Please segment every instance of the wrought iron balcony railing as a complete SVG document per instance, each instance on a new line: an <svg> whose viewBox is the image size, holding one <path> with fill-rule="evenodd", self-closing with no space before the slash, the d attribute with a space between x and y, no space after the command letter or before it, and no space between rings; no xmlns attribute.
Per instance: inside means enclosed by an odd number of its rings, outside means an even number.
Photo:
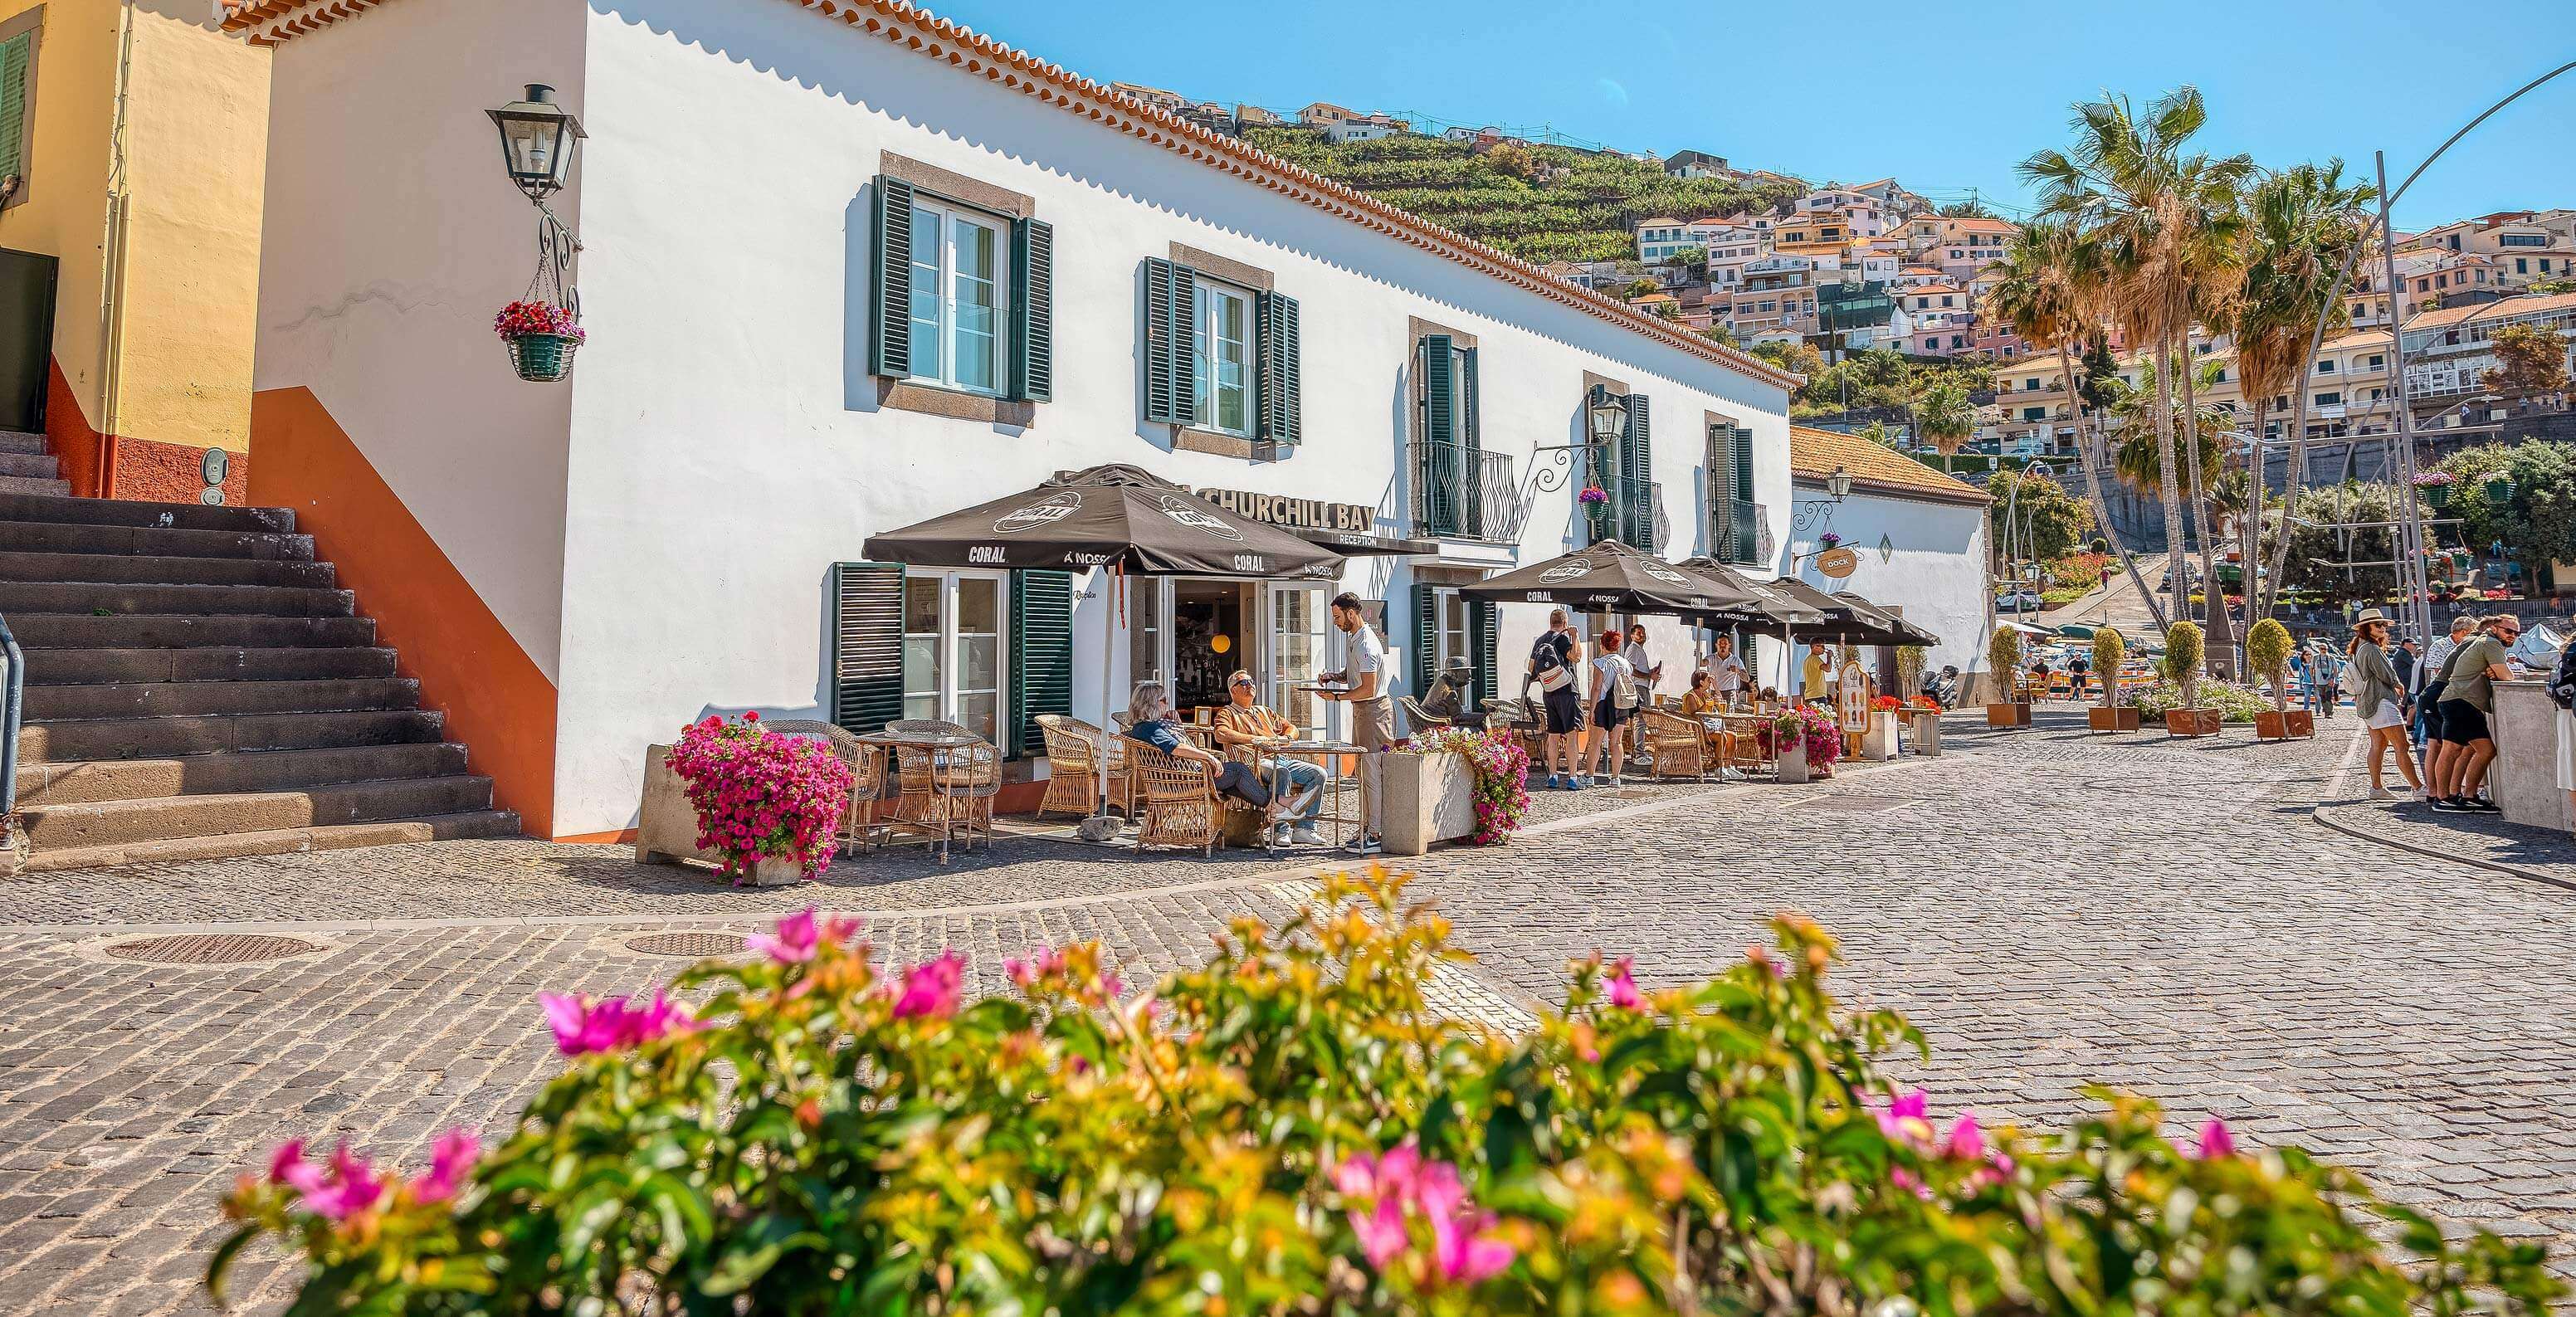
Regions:
<svg viewBox="0 0 2576 1317"><path fill-rule="evenodd" d="M1522 503L1510 455L1449 443L1415 442L1407 445L1411 484L1412 533L1418 536L1510 543L1519 539Z"/></svg>

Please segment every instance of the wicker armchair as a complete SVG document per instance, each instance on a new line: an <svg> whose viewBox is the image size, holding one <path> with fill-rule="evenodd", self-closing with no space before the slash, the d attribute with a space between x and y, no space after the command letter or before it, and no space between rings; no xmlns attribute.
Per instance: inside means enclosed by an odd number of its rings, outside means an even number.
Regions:
<svg viewBox="0 0 2576 1317"><path fill-rule="evenodd" d="M1698 721L1663 709L1649 708L1638 711L1637 720L1640 745L1647 751L1652 774L1659 778L1687 777L1702 781L1707 779L1709 768L1704 731Z"/></svg>
<svg viewBox="0 0 2576 1317"><path fill-rule="evenodd" d="M1211 856L1222 829L1224 804L1214 785L1214 771L1202 761L1174 757L1154 747L1140 743L1129 751L1135 782L1136 849L1140 852L1149 845L1196 847Z"/></svg>
<svg viewBox="0 0 2576 1317"><path fill-rule="evenodd" d="M853 783L847 809L837 835L838 846L845 851L854 849L864 851L884 829L878 812L886 800L889 784L886 747L862 741L834 723L814 720L774 720L764 724L772 733L821 739L834 754L852 767Z"/></svg>
<svg viewBox="0 0 2576 1317"><path fill-rule="evenodd" d="M1042 732L1049 761L1048 789L1039 810L1040 818L1059 812L1085 818L1099 809L1099 764L1095 755L1103 744L1107 747L1109 808L1132 814L1133 789L1126 737L1105 737L1098 727L1064 715L1043 714L1035 718Z"/></svg>

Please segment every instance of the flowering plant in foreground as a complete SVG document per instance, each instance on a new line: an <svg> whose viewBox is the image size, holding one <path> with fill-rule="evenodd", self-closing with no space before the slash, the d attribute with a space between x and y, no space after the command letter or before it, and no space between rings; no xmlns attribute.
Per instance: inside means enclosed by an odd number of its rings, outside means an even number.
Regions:
<svg viewBox="0 0 2576 1317"><path fill-rule="evenodd" d="M497 335L506 339L537 335L559 335L580 343L587 334L576 321L573 312L568 308L541 301L518 300L508 303L495 315L494 328Z"/></svg>
<svg viewBox="0 0 2576 1317"><path fill-rule="evenodd" d="M854 782L853 770L818 739L772 733L760 726L756 710L734 723L713 715L687 728L671 749L667 763L684 782L699 819L698 846L723 855L725 871L740 877L759 858L791 859L812 876L826 864Z"/></svg>
<svg viewBox="0 0 2576 1317"><path fill-rule="evenodd" d="M2444 1230L2293 1148L2256 1148L2214 1121L2175 1147L2152 1104L2097 1092L2103 1108L2054 1136L1994 1125L1880 1071L1890 1051L1923 1045L1899 1016L1842 1008L1826 990L1836 944L1804 919L1776 919L1773 940L1705 982L1649 987L1628 960L1576 962L1563 1003L1510 1034L1444 1013L1425 990L1455 960L1444 921L1405 900L1403 878L1325 879L1309 902L1277 923L1233 921L1206 960L1130 997L1096 943L1039 949L1007 963L1005 995L974 998L953 955L885 968L854 926L805 911L756 939L748 957L684 970L673 995L692 1004L689 1024L575 1056L492 1147L452 1134L411 1179L344 1149L318 1164L291 1144L226 1201L237 1227L209 1268L217 1297L232 1261L263 1238L302 1255L297 1313L940 1314L1760 1314L1764 1317L2023 1317L2539 1315L2558 1290L2541 1245Z"/></svg>
<svg viewBox="0 0 2576 1317"><path fill-rule="evenodd" d="M1801 704L1783 710L1773 724L1780 745L1784 747L1790 743L1788 738L1797 737L1804 749L1811 773L1819 777L1830 776L1832 766L1840 757L1843 749L1841 727L1829 711L1810 704Z"/></svg>
<svg viewBox="0 0 2576 1317"><path fill-rule="evenodd" d="M2455 478L2450 472L2435 469L2422 471L2414 476L2411 483L2418 488L2426 488L2448 486L2455 483Z"/></svg>
<svg viewBox="0 0 2576 1317"><path fill-rule="evenodd" d="M1871 698L1870 708L1875 711L1895 711L1905 707L1905 702L1897 696L1884 694Z"/></svg>
<svg viewBox="0 0 2576 1317"><path fill-rule="evenodd" d="M1402 748L1415 753L1455 752L1465 757L1474 773L1477 829L1473 839L1477 845L1499 844L1520 828L1531 803L1527 792L1528 754L1517 738L1507 732L1452 727L1428 730L1409 738Z"/></svg>

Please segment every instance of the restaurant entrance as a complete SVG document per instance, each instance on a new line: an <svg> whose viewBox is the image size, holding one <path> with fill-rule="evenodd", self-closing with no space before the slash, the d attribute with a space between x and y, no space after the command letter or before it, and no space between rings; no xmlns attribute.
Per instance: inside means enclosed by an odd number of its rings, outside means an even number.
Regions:
<svg viewBox="0 0 2576 1317"><path fill-rule="evenodd" d="M1325 588L1319 584L1247 581L1202 577L1131 578L1132 600L1129 616L1129 669L1131 681L1160 680L1170 685L1175 705L1186 719L1194 708L1212 708L1227 702L1226 676L1239 669L1252 673L1262 686L1257 697L1302 726L1312 726L1320 711L1311 694L1294 690L1326 668Z"/></svg>

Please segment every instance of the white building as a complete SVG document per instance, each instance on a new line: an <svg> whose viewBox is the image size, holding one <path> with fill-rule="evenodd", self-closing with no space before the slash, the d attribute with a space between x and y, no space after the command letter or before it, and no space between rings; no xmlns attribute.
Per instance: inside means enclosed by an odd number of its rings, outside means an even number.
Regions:
<svg viewBox="0 0 2576 1317"><path fill-rule="evenodd" d="M1545 610L1465 606L1457 586L1585 542L1574 499L1585 475L1644 491L1622 534L1674 558L1714 551L1711 489L1786 540L1790 376L909 6L809 0L415 0L383 6L268 0L232 22L274 49L255 432L272 478L421 683L424 705L476 713L451 720L508 807L543 837L611 837L632 824L644 748L710 711L748 709L866 726L903 711L957 719L993 733L1017 782L1042 771L1027 719L1053 707L1098 720L1101 679L1250 668L1273 703L1338 656L1322 607L1334 587L1387 601L1387 632L1406 657L1497 654L1514 671ZM1353 557L1340 583L1134 580L1122 615L1098 575L904 570L859 562L865 538L1088 466L1126 462L1335 542L1428 540L1428 557ZM528 285L533 212L503 178L485 107L515 98L520 81L550 82L590 136L552 210L578 228L586 346L566 383L514 380L489 319ZM1627 432L1596 469L1558 480L1594 388L1627 398ZM1122 642L1101 653L1103 622L1123 615Z"/></svg>
<svg viewBox="0 0 2576 1317"><path fill-rule="evenodd" d="M1927 650L1926 673L1951 665L1966 673L1982 668L1992 621L1991 596L1986 575L1989 497L1984 491L1868 439L1797 425L1791 429L1792 498L1790 533L1783 538L1776 574L1795 577L1830 593L1846 590L1894 610L1941 640ZM1837 580L1818 571L1816 557L1829 533L1857 554L1858 564L1849 577ZM1826 480L1838 467L1853 477L1850 495L1837 503L1829 497ZM1786 678L1769 655L1762 655L1762 681L1779 686ZM1892 671L1881 674L1882 686L1893 688Z"/></svg>

